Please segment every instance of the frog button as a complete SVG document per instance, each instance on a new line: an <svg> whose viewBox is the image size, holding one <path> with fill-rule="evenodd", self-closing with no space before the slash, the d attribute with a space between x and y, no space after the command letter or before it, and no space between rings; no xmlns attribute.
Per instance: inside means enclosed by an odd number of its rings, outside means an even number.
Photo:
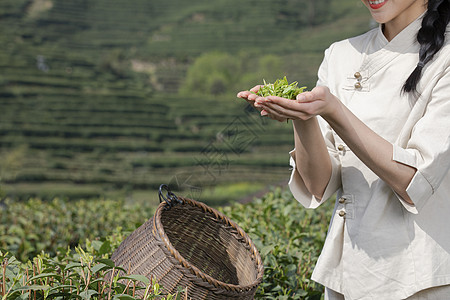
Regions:
<svg viewBox="0 0 450 300"><path fill-rule="evenodd" d="M362 86L360 82L356 82L354 86L356 89L361 89L362 87Z"/></svg>
<svg viewBox="0 0 450 300"><path fill-rule="evenodd" d="M340 144L340 146L339 144L337 148L339 151L343 151L345 149L344 145Z"/></svg>

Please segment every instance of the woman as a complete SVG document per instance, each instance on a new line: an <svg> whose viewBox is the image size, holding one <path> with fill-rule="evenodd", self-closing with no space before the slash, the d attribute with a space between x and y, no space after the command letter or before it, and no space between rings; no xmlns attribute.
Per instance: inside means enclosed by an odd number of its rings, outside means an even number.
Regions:
<svg viewBox="0 0 450 300"><path fill-rule="evenodd" d="M241 92L237 95L255 105L262 114L279 121L293 120L295 148L291 153L291 164L294 168L289 184L294 197L307 208L316 208L337 192L335 208L325 243L311 278L325 286L325 299L450 299L450 164L450 40L448 35L450 14L449 0L363 0L380 27L360 36L335 43L328 48L318 73L319 79L316 87L311 91L300 94L295 101L273 96L263 98L254 94L259 88Z"/></svg>

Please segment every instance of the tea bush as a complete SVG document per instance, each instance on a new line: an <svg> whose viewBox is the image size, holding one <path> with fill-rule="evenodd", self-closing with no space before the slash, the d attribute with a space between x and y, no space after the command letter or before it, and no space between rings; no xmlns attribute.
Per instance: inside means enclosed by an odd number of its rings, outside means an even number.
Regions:
<svg viewBox="0 0 450 300"><path fill-rule="evenodd" d="M73 248L88 239L103 239L110 235L119 227L121 232L131 232L146 220L153 215L154 208L145 204L134 204L128 205L123 201L116 201L99 199L95 200L66 201L58 199L49 202L45 202L37 199L33 199L26 202L5 202L3 208L0 212L0 248L6 249L22 262L34 257L43 251L53 256L59 248Z"/></svg>
<svg viewBox="0 0 450 300"><path fill-rule="evenodd" d="M25 264L21 263L6 253L0 251L1 270L0 281L0 294L2 300L25 299L103 299L123 300L144 299L179 300L183 293L181 289L175 295L164 293L163 288L154 280L141 275L129 274L123 268L116 266L112 260L103 257L110 248L109 241L105 241L99 249L90 248L87 252L78 246L73 252L59 253L55 258L43 253ZM137 294L138 290L143 290L143 297Z"/></svg>
<svg viewBox="0 0 450 300"><path fill-rule="evenodd" d="M154 207L105 200L70 202L58 200L49 203L33 200L26 203L9 203L0 216L0 247L10 252L24 263L12 257L2 256L4 269L6 260L10 268L13 261L15 275L0 275L0 286L2 282L14 293L19 292L23 300L35 291L45 298L54 292L67 293L67 287L79 295L84 292L79 298L97 297L105 285L111 283L103 278L108 270L112 270L111 262L107 260L127 234L153 215ZM333 201L328 201L323 207L316 210L306 210L297 202L287 190L275 189L261 197L245 204L236 203L219 209L231 219L239 224L249 235L258 249L264 262L264 277L256 295L256 299L321 299L323 288L309 279L323 244L332 209ZM70 284L63 281L61 275L70 263L76 263L79 271ZM86 278L80 274L82 268L86 272L103 270L92 277L94 285L86 284ZM33 269L41 270L41 274L54 274L32 278L30 273L37 261L46 266ZM83 253L92 259L90 269L84 265L80 266L80 259ZM121 295L125 290L124 285L117 289L116 299L132 299ZM130 281L127 292L129 297L134 297ZM18 286L10 288L15 281ZM153 283L146 282L148 288ZM174 294L166 297L176 297Z"/></svg>

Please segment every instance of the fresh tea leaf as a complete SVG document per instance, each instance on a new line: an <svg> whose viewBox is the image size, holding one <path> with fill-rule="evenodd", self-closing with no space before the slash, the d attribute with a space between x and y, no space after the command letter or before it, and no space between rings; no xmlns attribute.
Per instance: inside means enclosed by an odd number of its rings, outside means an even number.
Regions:
<svg viewBox="0 0 450 300"><path fill-rule="evenodd" d="M278 79L273 83L268 83L263 79L264 84L256 94L263 97L270 96L275 96L282 97L288 99L295 100L297 95L303 92L307 87L298 87L298 83L299 82L295 81L289 84L286 76L282 79Z"/></svg>
<svg viewBox="0 0 450 300"><path fill-rule="evenodd" d="M140 281L144 283L145 284L149 284L150 282L150 280L146 277L142 275L134 274L129 275L120 277L119 276L119 280L122 279L126 279L134 281Z"/></svg>

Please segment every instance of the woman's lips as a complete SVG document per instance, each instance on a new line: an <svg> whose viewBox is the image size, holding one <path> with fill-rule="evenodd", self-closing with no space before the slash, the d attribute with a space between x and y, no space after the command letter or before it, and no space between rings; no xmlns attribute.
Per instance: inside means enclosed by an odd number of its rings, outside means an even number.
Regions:
<svg viewBox="0 0 450 300"><path fill-rule="evenodd" d="M373 0L375 1L369 0L369 6L373 9L378 9L382 7L387 1L388 0Z"/></svg>

